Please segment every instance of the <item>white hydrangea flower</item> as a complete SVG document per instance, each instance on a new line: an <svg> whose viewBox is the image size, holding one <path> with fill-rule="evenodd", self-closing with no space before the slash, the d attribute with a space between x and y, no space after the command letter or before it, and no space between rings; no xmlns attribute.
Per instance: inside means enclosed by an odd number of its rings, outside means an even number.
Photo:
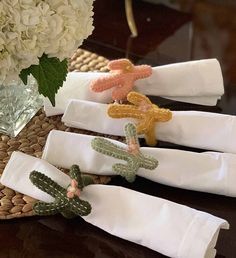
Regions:
<svg viewBox="0 0 236 258"><path fill-rule="evenodd" d="M92 20L93 12L93 0L6 0L1 0L0 5L0 83L6 83L11 80L17 78L21 70L39 62L39 58L44 53L51 57L57 57L61 60L70 57L73 53L92 32L93 30Z"/></svg>

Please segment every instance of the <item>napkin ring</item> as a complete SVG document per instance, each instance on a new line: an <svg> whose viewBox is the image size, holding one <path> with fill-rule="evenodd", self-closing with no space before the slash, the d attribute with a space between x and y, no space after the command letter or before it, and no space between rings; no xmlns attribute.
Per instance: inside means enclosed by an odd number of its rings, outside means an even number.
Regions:
<svg viewBox="0 0 236 258"><path fill-rule="evenodd" d="M148 155L144 155L140 152L140 148L137 136L136 128L134 124L130 123L125 125L125 132L127 147L127 149L121 147L115 144L104 138L98 137L94 138L91 143L92 148L96 151L105 155L113 157L119 159L124 160L128 163L126 164L117 163L112 166L113 171L125 178L128 182L132 182L135 180L136 174L139 168L143 168L153 170L158 166L158 161L154 158Z"/></svg>
<svg viewBox="0 0 236 258"><path fill-rule="evenodd" d="M76 216L84 216L88 215L91 211L91 205L86 201L80 199L79 197L82 189L86 186L93 183L92 177L86 176L82 176L79 168L77 165L73 165L70 170L71 183L66 190L50 178L42 173L35 171L30 173L30 179L33 184L41 190L45 192L55 198L55 201L51 203L42 202L40 201L36 203L33 207L34 212L38 215L53 215L57 213L61 213L64 217L68 218L72 218Z"/></svg>
<svg viewBox="0 0 236 258"><path fill-rule="evenodd" d="M137 134L144 134L147 145L151 146L155 146L157 142L156 138L155 129L155 122L164 122L169 121L172 117L172 112L168 109L160 108L156 105L151 102L148 97L139 93L135 92L130 92L127 97L128 101L132 104L110 104L108 108L108 115L113 118L134 118L138 120L137 127Z"/></svg>
<svg viewBox="0 0 236 258"><path fill-rule="evenodd" d="M92 81L90 85L92 91L97 92L102 92L109 89L114 87L114 90L112 92L112 99L115 101L119 101L126 100L127 95L133 88L135 80L142 79L148 77L152 74L152 70L151 66L145 65L140 65L136 66L132 64L130 60L126 59L120 59L118 60L110 61L108 64L108 69L110 70L110 74L101 77Z"/></svg>

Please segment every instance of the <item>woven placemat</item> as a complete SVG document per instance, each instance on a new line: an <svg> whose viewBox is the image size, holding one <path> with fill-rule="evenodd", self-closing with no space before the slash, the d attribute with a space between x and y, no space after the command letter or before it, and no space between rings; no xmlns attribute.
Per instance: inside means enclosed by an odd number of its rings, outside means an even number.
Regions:
<svg viewBox="0 0 236 258"><path fill-rule="evenodd" d="M61 116L46 117L44 112L41 109L28 124L19 134L17 137L13 138L0 134L0 175L1 175L13 151L20 151L39 158L42 156L42 151L45 144L48 133L53 129L93 135L102 135L93 132L70 128L64 125L61 121ZM33 205L37 200L8 188L0 184L0 219L9 219L19 217L31 216L35 215L32 209ZM80 71L107 71L106 67L108 60L103 57L81 49L78 49L69 61L69 71L77 70ZM102 176L93 176L96 183L106 184L110 179L110 177ZM123 140L123 137L118 137L105 135L106 137L118 140ZM63 170L66 174L69 171Z"/></svg>

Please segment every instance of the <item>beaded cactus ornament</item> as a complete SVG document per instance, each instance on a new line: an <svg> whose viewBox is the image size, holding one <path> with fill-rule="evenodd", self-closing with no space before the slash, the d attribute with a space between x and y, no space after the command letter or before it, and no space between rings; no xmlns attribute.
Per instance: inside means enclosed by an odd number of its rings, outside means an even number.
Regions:
<svg viewBox="0 0 236 258"><path fill-rule="evenodd" d="M115 144L104 138L98 137L94 138L91 142L91 145L94 150L105 155L111 156L115 158L123 160L127 162L127 164L116 163L112 167L113 171L125 178L128 182L132 182L135 180L136 174L139 168L143 168L153 170L158 166L158 161L154 158L150 156L142 154L140 151L140 148L137 136L136 128L134 124L130 123L125 125L125 132L127 147L126 149Z"/></svg>
<svg viewBox="0 0 236 258"><path fill-rule="evenodd" d="M132 104L110 104L107 112L110 117L115 118L134 118L138 120L137 125L137 134L144 134L147 145L151 146L155 146L157 142L156 138L155 129L155 122L164 122L169 121L172 117L172 112L168 109L160 108L152 103L146 96L136 92L130 92L127 97L127 100Z"/></svg>
<svg viewBox="0 0 236 258"><path fill-rule="evenodd" d="M45 192L55 198L54 202L50 203L43 202L39 201L33 207L34 212L38 215L52 215L60 213L67 218L72 218L76 216L84 216L88 215L91 211L91 205L86 201L82 200L79 198L81 190L86 186L93 183L93 179L88 176L82 176L79 168L77 165L73 165L70 170L69 174L71 178L71 183L66 190L50 178L42 173L35 171L31 172L29 177L32 183L41 190Z"/></svg>
<svg viewBox="0 0 236 258"><path fill-rule="evenodd" d="M112 99L115 101L119 101L126 100L128 94L132 89L136 80L141 79L148 77L152 74L152 70L151 66L145 65L140 65L136 66L131 63L129 59L120 59L114 60L109 62L107 67L111 71L108 75L98 78L91 82L90 87L92 91L97 92L102 92L111 88L115 88L112 92Z"/></svg>

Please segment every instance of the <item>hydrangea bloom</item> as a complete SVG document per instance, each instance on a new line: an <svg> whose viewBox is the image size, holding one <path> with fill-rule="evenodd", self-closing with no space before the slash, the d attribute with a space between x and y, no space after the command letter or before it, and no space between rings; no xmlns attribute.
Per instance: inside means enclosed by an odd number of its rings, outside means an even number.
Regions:
<svg viewBox="0 0 236 258"><path fill-rule="evenodd" d="M0 83L7 84L10 80L17 79L21 70L33 65L37 65L43 53L50 57L57 57L62 60L71 56L78 46L82 44L83 40L89 36L92 32L93 28L92 22L93 8L93 0L5 0L1 0L0 4Z"/></svg>

